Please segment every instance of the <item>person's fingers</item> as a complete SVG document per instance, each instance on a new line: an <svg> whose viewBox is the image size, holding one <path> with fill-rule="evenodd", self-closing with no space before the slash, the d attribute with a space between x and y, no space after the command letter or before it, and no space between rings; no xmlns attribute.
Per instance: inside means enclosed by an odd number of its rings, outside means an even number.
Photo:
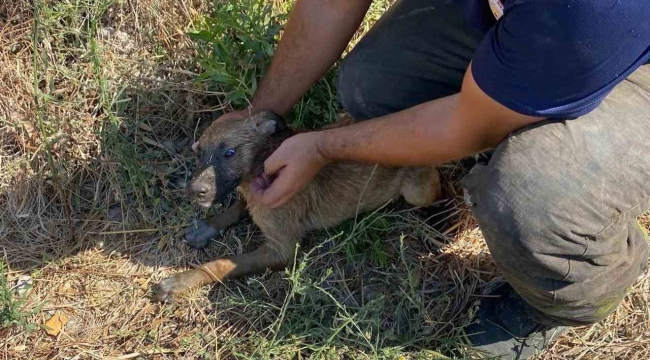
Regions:
<svg viewBox="0 0 650 360"><path fill-rule="evenodd" d="M281 169L286 165L285 160L281 154L282 146L276 150L264 161L264 172L268 175L274 175Z"/></svg>
<svg viewBox="0 0 650 360"><path fill-rule="evenodd" d="M293 188L295 180L295 174L292 174L290 170L285 168L279 173L277 178L273 182L262 194L261 202L266 206L273 207L272 205L276 205L275 207L280 205L281 200L288 200L287 197L291 197L294 190Z"/></svg>
<svg viewBox="0 0 650 360"><path fill-rule="evenodd" d="M275 178L265 172L263 173L262 173L261 177L265 183L265 187L269 187Z"/></svg>
<svg viewBox="0 0 650 360"><path fill-rule="evenodd" d="M291 194L289 195L284 197L270 205L267 207L274 209L279 207L283 205L293 198L293 196L296 194Z"/></svg>
<svg viewBox="0 0 650 360"><path fill-rule="evenodd" d="M268 205L266 205L270 208L277 208L283 205L293 198L296 194L297 194L298 190L296 187L295 189L293 189L283 197L282 197L276 201Z"/></svg>
<svg viewBox="0 0 650 360"><path fill-rule="evenodd" d="M267 206L271 208L277 208L283 205L293 198L299 191L300 187L296 185L295 181L290 182L290 186L284 194L284 195L280 197L276 200L269 203L268 204Z"/></svg>
<svg viewBox="0 0 650 360"><path fill-rule="evenodd" d="M237 112L232 112L226 115L228 116L225 118L229 120L234 119L241 119L245 118L247 114L243 112L239 111L235 111Z"/></svg>
<svg viewBox="0 0 650 360"><path fill-rule="evenodd" d="M264 190L261 194L261 201L263 205L270 207L278 202L287 196L290 192L291 183L280 176L269 188Z"/></svg>

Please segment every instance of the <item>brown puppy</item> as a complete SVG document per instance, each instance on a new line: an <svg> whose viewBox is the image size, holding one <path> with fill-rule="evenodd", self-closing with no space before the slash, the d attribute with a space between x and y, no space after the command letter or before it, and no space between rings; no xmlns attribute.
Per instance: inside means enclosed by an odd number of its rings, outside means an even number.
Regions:
<svg viewBox="0 0 650 360"><path fill-rule="evenodd" d="M420 207L431 205L441 192L437 169L431 167L387 167L350 163L335 163L325 166L315 178L291 200L279 208L271 209L257 203L250 189L250 183L264 172L264 161L292 133L277 115L270 112L263 112L245 119L214 122L204 133L194 147L198 154L199 166L189 187L190 194L200 205L208 207L217 202L221 203L237 189L243 198L220 215L200 222L197 228L192 227L185 232L189 245L198 248L205 246L212 237L238 221L246 209L267 240L260 248L252 252L214 260L199 267L167 278L154 286L154 297L161 301L167 301L189 289L249 274L262 272L267 268L279 270L287 266L294 255L295 247L307 231L335 226L359 213L371 211L402 195L411 204ZM343 126L353 122L349 117L338 122L335 126Z"/></svg>

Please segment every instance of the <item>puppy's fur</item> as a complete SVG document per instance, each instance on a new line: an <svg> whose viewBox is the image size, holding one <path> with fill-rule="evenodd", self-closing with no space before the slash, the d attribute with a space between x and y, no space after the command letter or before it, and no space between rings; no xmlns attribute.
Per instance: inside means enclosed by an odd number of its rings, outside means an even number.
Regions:
<svg viewBox="0 0 650 360"><path fill-rule="evenodd" d="M213 260L199 267L165 279L154 287L154 295L158 300L167 301L189 289L249 274L262 272L267 268L278 270L286 267L293 256L296 246L307 231L335 226L356 215L376 209L391 200L403 196L410 204L420 207L431 205L441 192L438 173L434 167L387 167L350 163L333 163L325 166L310 183L287 203L276 209L271 209L257 203L250 189L250 183L264 172L264 161L292 133L277 115L270 112L263 112L248 118L215 122L204 132L195 146L199 160L199 166L190 185L190 192L196 201L206 207L223 200L237 188L242 199L218 216L200 222L198 228L191 228L186 232L188 244L197 248L205 246L210 238L238 221L246 209L266 237L266 242L254 252ZM335 126L344 126L354 121L348 117L339 121Z"/></svg>

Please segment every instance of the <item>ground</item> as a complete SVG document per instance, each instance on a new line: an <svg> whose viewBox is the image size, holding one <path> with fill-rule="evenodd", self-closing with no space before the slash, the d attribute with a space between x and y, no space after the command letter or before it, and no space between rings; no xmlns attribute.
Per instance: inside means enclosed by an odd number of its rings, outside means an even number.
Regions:
<svg viewBox="0 0 650 360"><path fill-rule="evenodd" d="M183 242L183 229L204 213L186 199L184 188L195 162L188 146L208 123L226 110L246 105L269 58L291 0L242 0L226 2L197 0L0 0L0 260L0 359L188 359L211 358L264 359L420 359L464 357L460 328L469 322L479 297L501 280L469 209L463 204L458 182L474 159L446 165L442 170L445 195L433 211L414 210L399 202L325 232L311 234L296 254L295 263L284 272L265 274L194 291L173 304L159 304L150 298L150 288L156 281L218 255L238 253L260 245L260 232L246 220L202 251L192 250ZM573 329L537 359L650 359L650 280L647 275L639 279L621 306L607 320L595 325ZM339 110L334 90L335 68L307 94L288 117L293 126L318 127L333 120ZM386 0L376 1L355 40L362 36L389 4ZM640 219L650 229L650 216Z"/></svg>

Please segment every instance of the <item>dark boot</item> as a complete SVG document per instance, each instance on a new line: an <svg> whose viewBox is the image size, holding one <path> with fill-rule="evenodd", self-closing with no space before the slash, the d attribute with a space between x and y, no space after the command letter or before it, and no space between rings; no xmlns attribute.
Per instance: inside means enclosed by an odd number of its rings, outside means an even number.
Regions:
<svg viewBox="0 0 650 360"><path fill-rule="evenodd" d="M513 289L510 285L505 284L491 293L494 297L487 297L481 300L476 322L465 328L465 332L471 344L471 348L482 354L485 358L494 358L506 360L513 360L526 359L541 352L566 331L567 327L560 325L526 303Z"/></svg>

